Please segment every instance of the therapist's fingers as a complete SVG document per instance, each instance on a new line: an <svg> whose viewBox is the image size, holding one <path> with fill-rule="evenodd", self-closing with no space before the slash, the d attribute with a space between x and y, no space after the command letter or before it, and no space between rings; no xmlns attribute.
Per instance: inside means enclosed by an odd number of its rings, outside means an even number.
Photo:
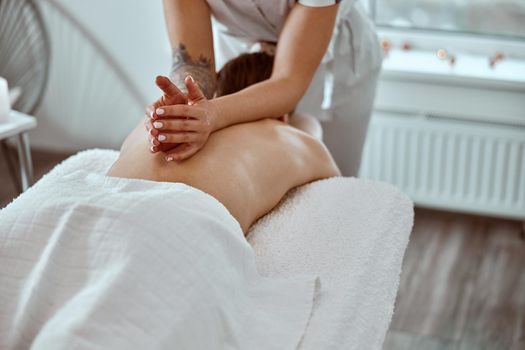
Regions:
<svg viewBox="0 0 525 350"><path fill-rule="evenodd" d="M176 103L173 101L168 101L163 97L162 97L159 99L154 103L153 104L146 107L146 113L147 117L153 120L160 119L159 115L156 114L156 110L165 106L172 104L176 105L180 103ZM186 101L183 101L182 105L186 105Z"/></svg>
<svg viewBox="0 0 525 350"><path fill-rule="evenodd" d="M166 152L175 152L184 144L170 143L161 143L157 140L154 138L150 137L149 140L149 148L151 153Z"/></svg>
<svg viewBox="0 0 525 350"><path fill-rule="evenodd" d="M148 137L150 138L154 138L155 137L160 133L158 129L153 126L153 124L154 122L148 118L145 123L145 126L148 133Z"/></svg>
<svg viewBox="0 0 525 350"><path fill-rule="evenodd" d="M148 119L150 118L146 118L144 122L144 125L148 133L149 133L149 132L153 127L150 120Z"/></svg>
<svg viewBox="0 0 525 350"><path fill-rule="evenodd" d="M185 143L171 152L168 152L165 158L168 162L173 161L182 161L187 159L191 157L196 153L199 151L200 147L198 144L192 143Z"/></svg>
<svg viewBox="0 0 525 350"><path fill-rule="evenodd" d="M155 110L163 106L161 99L158 99L154 104L147 106L146 111L146 116L151 119L154 120L160 118L156 115Z"/></svg>
<svg viewBox="0 0 525 350"><path fill-rule="evenodd" d="M162 97L157 100L151 105L147 107L147 111L152 112L150 111L155 111L156 109L165 105L163 98Z"/></svg>
<svg viewBox="0 0 525 350"><path fill-rule="evenodd" d="M186 131L199 131L203 129L202 121L194 119L163 119L161 120L157 120L151 123L151 127L157 130L162 131L166 130L171 132Z"/></svg>
<svg viewBox="0 0 525 350"><path fill-rule="evenodd" d="M189 75L185 78L184 82L188 91L188 96L187 94L190 103L194 103L206 99L205 95L203 93L200 88L197 84L194 79L191 75Z"/></svg>
<svg viewBox="0 0 525 350"><path fill-rule="evenodd" d="M165 93L163 97L165 104L169 105L174 104L187 103L187 98L183 92L167 77L163 76L156 76L156 82L157 86Z"/></svg>
<svg viewBox="0 0 525 350"><path fill-rule="evenodd" d="M146 107L146 113L148 117L154 120L159 119L159 116L154 112L160 107L168 105L175 105L180 104L187 105L188 99L184 93L174 84L171 81L168 77L162 76L156 76L156 82L157 86L163 91L164 95L152 104Z"/></svg>
<svg viewBox="0 0 525 350"><path fill-rule="evenodd" d="M161 145L161 141L160 143L156 138L156 136L148 135L148 139L151 146L157 146Z"/></svg>
<svg viewBox="0 0 525 350"><path fill-rule="evenodd" d="M179 118L183 117L197 119L201 120L206 117L206 110L202 108L196 106L184 105L171 105L169 106L163 106L155 110L155 115L156 115L162 118Z"/></svg>
<svg viewBox="0 0 525 350"><path fill-rule="evenodd" d="M156 136L155 139L163 143L188 143L200 141L203 137L199 134L194 132L179 132L175 133L161 133Z"/></svg>
<svg viewBox="0 0 525 350"><path fill-rule="evenodd" d="M155 137L160 133L159 130L152 128L154 129L150 129L149 134L154 137Z"/></svg>

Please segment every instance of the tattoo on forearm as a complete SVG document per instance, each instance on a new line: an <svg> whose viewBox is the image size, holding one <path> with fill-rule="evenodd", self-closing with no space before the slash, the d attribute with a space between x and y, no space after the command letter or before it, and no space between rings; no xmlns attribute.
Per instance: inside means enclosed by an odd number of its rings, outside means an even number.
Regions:
<svg viewBox="0 0 525 350"><path fill-rule="evenodd" d="M216 79L211 59L202 55L196 60L190 56L185 45L181 43L178 47L173 49L172 55L173 59L171 75L172 80L182 91L186 92L186 88L184 84L184 80L187 75L191 74L201 89L204 94L208 99L212 98L216 88Z"/></svg>

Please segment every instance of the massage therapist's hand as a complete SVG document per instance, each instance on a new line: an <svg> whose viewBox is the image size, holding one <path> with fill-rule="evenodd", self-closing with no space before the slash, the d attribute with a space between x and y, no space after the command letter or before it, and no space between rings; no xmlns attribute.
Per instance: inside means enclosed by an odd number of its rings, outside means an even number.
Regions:
<svg viewBox="0 0 525 350"><path fill-rule="evenodd" d="M182 144L166 152L166 161L181 161L189 158L199 151L203 147L207 141L209 136L214 129L214 123L217 117L217 112L212 103L209 102L191 76L187 76L184 82L188 92L187 96L188 104L183 104L169 105L158 107L152 115L155 120L151 123L153 128L150 133L154 136L153 144L158 145L161 149L164 144Z"/></svg>
<svg viewBox="0 0 525 350"><path fill-rule="evenodd" d="M188 100L185 94L174 84L173 84L169 78L162 76L157 76L156 81L156 85L163 91L164 95L154 103L147 107L147 116L145 122L146 130L148 131L150 143L152 144L151 149L153 153L160 151L168 151L180 145L178 144L170 144L166 143L162 145L158 142L154 140L154 136L158 135L158 131L153 128L152 124L158 117L155 113L155 109L169 105L181 104L186 105Z"/></svg>

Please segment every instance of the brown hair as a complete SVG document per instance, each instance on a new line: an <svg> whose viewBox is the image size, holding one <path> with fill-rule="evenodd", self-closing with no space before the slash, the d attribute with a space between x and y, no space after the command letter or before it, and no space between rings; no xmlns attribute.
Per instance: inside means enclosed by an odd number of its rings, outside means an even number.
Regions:
<svg viewBox="0 0 525 350"><path fill-rule="evenodd" d="M272 73L274 57L264 52L256 52L254 53L245 53L227 62L217 74L217 85L216 96L218 97L234 93L256 83L269 79Z"/></svg>

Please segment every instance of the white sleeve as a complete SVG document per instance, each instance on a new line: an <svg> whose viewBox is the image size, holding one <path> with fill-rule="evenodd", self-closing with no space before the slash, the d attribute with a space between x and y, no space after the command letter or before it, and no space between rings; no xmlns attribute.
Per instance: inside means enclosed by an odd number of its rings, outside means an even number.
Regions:
<svg viewBox="0 0 525 350"><path fill-rule="evenodd" d="M297 2L302 5L309 7L322 7L334 5L340 2L342 0L298 0Z"/></svg>

